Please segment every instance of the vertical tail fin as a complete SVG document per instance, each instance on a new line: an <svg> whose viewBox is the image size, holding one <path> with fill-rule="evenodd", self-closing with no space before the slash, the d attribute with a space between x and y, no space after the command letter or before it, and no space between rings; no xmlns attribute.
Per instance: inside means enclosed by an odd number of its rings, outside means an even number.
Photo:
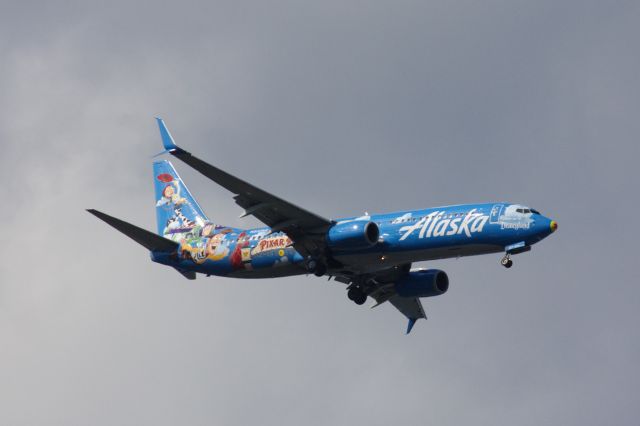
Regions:
<svg viewBox="0 0 640 426"><path fill-rule="evenodd" d="M179 235L189 232L196 226L202 227L208 219L183 182L169 161L164 160L153 163L158 234L170 239L174 239Z"/></svg>

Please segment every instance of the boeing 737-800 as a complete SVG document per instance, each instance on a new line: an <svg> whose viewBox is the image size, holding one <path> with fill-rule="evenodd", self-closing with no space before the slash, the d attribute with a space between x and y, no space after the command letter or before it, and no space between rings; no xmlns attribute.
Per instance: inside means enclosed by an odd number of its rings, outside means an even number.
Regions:
<svg viewBox="0 0 640 426"><path fill-rule="evenodd" d="M149 249L152 261L173 267L188 279L195 279L197 273L238 278L268 278L308 274L327 276L345 284L348 298L360 306L370 297L375 301L375 306L388 302L408 318L407 334L418 319L426 317L420 298L441 295L448 291L449 279L444 271L436 269L412 269L412 263L416 262L493 253L504 253L500 264L509 269L512 265L511 255L525 252L557 229L557 223L525 205L502 202L456 205L330 220L290 203L199 159L176 145L163 120L157 118L165 153L169 153L233 193L235 201L244 211L241 217L252 215L267 226L253 229L238 229L210 221L191 194L169 161L158 161L153 164L157 220L157 233L148 231L93 209L88 211Z"/></svg>

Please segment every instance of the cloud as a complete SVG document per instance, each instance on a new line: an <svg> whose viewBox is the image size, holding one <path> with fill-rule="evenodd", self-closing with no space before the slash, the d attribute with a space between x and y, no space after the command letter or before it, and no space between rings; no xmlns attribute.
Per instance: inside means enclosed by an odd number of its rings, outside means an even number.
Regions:
<svg viewBox="0 0 640 426"><path fill-rule="evenodd" d="M637 5L632 2L431 2L268 2L15 4L0 19L0 129L5 237L0 248L0 423L5 424L320 424L425 422L441 424L600 424L615 417L617 424L634 424L638 389L637 274L632 216L638 208L635 173L638 104ZM154 226L150 157L161 149L153 116L164 116L178 142L202 158L328 218L490 199L524 202L559 220L560 232L515 260L515 267L506 272L492 256L432 263L448 271L453 283L447 296L424 300L429 320L418 324L410 337L403 336L404 319L390 307L358 308L346 299L343 285L310 277L249 281L202 277L189 283L174 271L151 263L146 252L83 211L93 206L152 230ZM175 165L210 217L237 227L258 224L243 218L228 193L180 163Z"/></svg>

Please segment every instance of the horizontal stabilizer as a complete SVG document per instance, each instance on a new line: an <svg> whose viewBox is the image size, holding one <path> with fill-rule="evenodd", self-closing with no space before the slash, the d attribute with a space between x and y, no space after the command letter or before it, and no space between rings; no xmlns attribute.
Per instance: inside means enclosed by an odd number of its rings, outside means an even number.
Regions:
<svg viewBox="0 0 640 426"><path fill-rule="evenodd" d="M175 267L176 270L186 278L190 280L194 280L196 279L196 275L195 271L192 271L181 268Z"/></svg>
<svg viewBox="0 0 640 426"><path fill-rule="evenodd" d="M154 233L98 211L94 209L87 209L87 211L110 225L151 251L156 251L171 252L177 250L180 244L162 237Z"/></svg>

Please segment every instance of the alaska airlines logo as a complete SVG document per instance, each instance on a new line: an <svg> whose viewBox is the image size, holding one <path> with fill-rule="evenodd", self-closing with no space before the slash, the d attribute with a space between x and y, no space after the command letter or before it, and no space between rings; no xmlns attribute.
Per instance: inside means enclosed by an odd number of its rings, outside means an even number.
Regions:
<svg viewBox="0 0 640 426"><path fill-rule="evenodd" d="M478 233L482 231L490 216L476 212L476 209L472 209L463 217L455 217L451 218L444 212L433 212L422 218L414 224L400 228L400 232L404 234L400 237L400 241L404 240L414 233L415 231L419 230L418 238L426 238L457 235L464 234L469 238L474 233Z"/></svg>

